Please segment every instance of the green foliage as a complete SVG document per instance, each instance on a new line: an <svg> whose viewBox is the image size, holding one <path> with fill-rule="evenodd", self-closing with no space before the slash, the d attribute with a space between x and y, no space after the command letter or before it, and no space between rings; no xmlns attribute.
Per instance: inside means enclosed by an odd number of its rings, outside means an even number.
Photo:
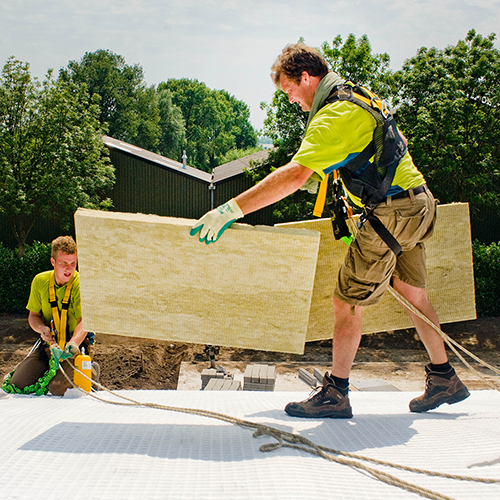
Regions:
<svg viewBox="0 0 500 500"><path fill-rule="evenodd" d="M10 58L4 66L0 83L0 213L8 217L18 244L18 252L22 256L26 239L37 218L56 219L63 223L67 222L78 207L105 208L110 205L110 200L103 199L105 191L111 187L114 181L114 171L107 156L107 151L102 140L102 129L98 120L99 108L90 102L85 87L63 80L53 81L50 70L42 84L31 78L28 64Z"/></svg>
<svg viewBox="0 0 500 500"><path fill-rule="evenodd" d="M270 151L267 159L257 163L253 169L246 172L256 184L277 168L288 163L298 149L304 132L308 114L302 111L297 103L291 104L286 93L278 89L274 94L271 104L261 103L261 109L266 110L267 116L264 122L263 134L273 141L274 149ZM315 197L308 192L300 190L273 205L273 214L278 222L287 222L297 220L304 220L310 218L314 204Z"/></svg>
<svg viewBox="0 0 500 500"><path fill-rule="evenodd" d="M50 257L51 251L51 244L46 244L34 241L32 245L26 245L26 251L22 258L13 250L6 248L0 242L0 313L21 313L26 312L26 307L29 296L31 283L35 275L46 270L51 269Z"/></svg>
<svg viewBox="0 0 500 500"><path fill-rule="evenodd" d="M122 140L143 148L154 151L159 143L161 134L160 115L155 88L147 86L144 80L143 70L140 65L127 65L124 58L108 50L98 50L92 53L87 52L80 61L70 61L67 68L60 71L60 79L69 80L79 85L85 84L90 95L98 97L99 113L99 120L101 124L106 124L108 128L108 134L115 139Z"/></svg>
<svg viewBox="0 0 500 500"><path fill-rule="evenodd" d="M160 83L158 87L158 92L167 89L171 92L173 103L181 109L186 129L186 149L189 164L208 172L221 163L223 156L232 149L243 149L256 146L257 142L257 136L249 121L249 110L246 104L236 99L225 91L217 90L210 90L205 84L198 81L184 78L179 80L173 79Z"/></svg>
<svg viewBox="0 0 500 500"><path fill-rule="evenodd" d="M367 87L380 96L386 99L390 97L390 85L392 73L389 69L390 57L387 53L379 54L372 54L371 44L366 34L356 40L355 34L350 34L343 43L341 35L337 35L330 46L326 40L321 47L321 52L330 65L332 70L345 79Z"/></svg>
<svg viewBox="0 0 500 500"><path fill-rule="evenodd" d="M495 34L484 37L471 30L465 39L443 50L422 47L414 57L406 61L401 71L395 73L395 83L398 93L396 101L399 105L397 114L398 124L409 140L409 149L417 166L425 176L435 195L442 203L457 202L469 202L473 205L485 205L500 211L500 171L498 167L500 152L500 51L494 48Z"/></svg>
<svg viewBox="0 0 500 500"><path fill-rule="evenodd" d="M500 243L493 243L490 245L486 245L476 240L473 244L473 254L476 298L476 306L478 316L500 316L500 303L498 299L500 296Z"/></svg>
<svg viewBox="0 0 500 500"><path fill-rule="evenodd" d="M259 146L243 149L233 149L229 151L224 155L220 157L220 165L227 163L249 156L263 150L263 148Z"/></svg>
<svg viewBox="0 0 500 500"><path fill-rule="evenodd" d="M171 91L166 88L162 88L157 91L160 116L160 122L161 134L159 143L157 147L159 154L178 161L182 161L182 152L186 139L185 122L180 108L173 104Z"/></svg>

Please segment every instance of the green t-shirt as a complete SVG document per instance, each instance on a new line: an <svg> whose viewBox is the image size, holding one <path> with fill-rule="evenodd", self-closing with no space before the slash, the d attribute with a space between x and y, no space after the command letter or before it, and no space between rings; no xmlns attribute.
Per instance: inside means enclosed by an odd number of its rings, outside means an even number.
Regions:
<svg viewBox="0 0 500 500"><path fill-rule="evenodd" d="M26 308L30 311L37 313L42 313L45 325L50 327L50 322L53 318L49 298L49 278L52 271L46 271L36 275L32 282L29 300ZM77 325L77 320L82 317L80 295L79 276L77 271L74 272L75 277L73 286L71 291L70 302L68 312L68 335L67 340L70 339ZM59 309L61 311L63 298L66 290L67 284L60 287L56 284L55 286Z"/></svg>
<svg viewBox="0 0 500 500"><path fill-rule="evenodd" d="M312 178L320 181L328 174L344 165L350 160L361 152L372 139L373 134L376 124L375 120L371 114L356 104L346 101L342 101L329 104L320 109L311 121L298 151L292 160L314 171ZM386 195L393 195L411 188L417 187L425 183L424 177L415 166L408 151L398 166L391 187ZM351 199L360 206L360 200L350 194Z"/></svg>

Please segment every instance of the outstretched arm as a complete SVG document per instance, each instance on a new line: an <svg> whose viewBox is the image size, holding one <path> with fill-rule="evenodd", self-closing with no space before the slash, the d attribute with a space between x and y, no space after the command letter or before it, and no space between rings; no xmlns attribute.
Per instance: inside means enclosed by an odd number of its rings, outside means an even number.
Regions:
<svg viewBox="0 0 500 500"><path fill-rule="evenodd" d="M309 178L314 171L297 163L292 162L277 169L251 188L237 196L235 200L242 211L244 215L251 213L274 203L297 191Z"/></svg>
<svg viewBox="0 0 500 500"><path fill-rule="evenodd" d="M192 236L199 232L199 241L208 244L217 241L226 229L239 218L272 204L295 192L309 179L313 171L297 163L292 162L279 168L267 176L257 184L228 202L207 213L194 224L190 232Z"/></svg>

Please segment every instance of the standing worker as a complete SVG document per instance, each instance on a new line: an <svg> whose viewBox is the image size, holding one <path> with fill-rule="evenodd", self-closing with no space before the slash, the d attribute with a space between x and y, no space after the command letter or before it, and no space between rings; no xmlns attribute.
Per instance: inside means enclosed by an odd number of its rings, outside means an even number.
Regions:
<svg viewBox="0 0 500 500"><path fill-rule="evenodd" d="M62 396L71 385L58 368L60 361L66 373L72 380L74 371L65 359L76 357L83 347L89 355L94 343L94 334L83 330L80 296L79 275L76 270L77 260L77 247L75 242L70 236L61 236L52 241L51 250L51 262L53 270L40 273L34 277L27 306L29 312L28 321L31 327L41 337L32 351L9 376L1 387L8 392L29 394L31 393L44 394L50 391L53 395ZM92 378L97 379L99 370L97 364L93 363Z"/></svg>
<svg viewBox="0 0 500 500"><path fill-rule="evenodd" d="M385 104L369 91L342 79L329 69L327 62L316 49L298 43L286 46L272 67L272 77L276 86L288 94L289 101L310 112L305 135L298 151L288 164L277 169L253 187L203 216L191 229L191 235L199 234L199 240L207 244L215 242L232 223L250 213L281 200L301 188L308 188L336 169L353 203L364 207L363 223L349 248L344 262L339 272L333 300L335 319L332 349L332 366L330 374L325 374L322 387L303 402L290 402L284 410L291 416L315 418L352 418L352 411L348 395L349 373L361 340L363 307L379 303L389 284L438 327L440 321L426 294L426 273L424 241L431 236L435 221L435 200L407 150L407 142L397 128ZM426 386L424 394L412 400L409 406L412 412L428 411L445 403L452 404L467 398L470 394L449 363L443 340L433 328L413 313L409 313L431 360L426 367Z"/></svg>

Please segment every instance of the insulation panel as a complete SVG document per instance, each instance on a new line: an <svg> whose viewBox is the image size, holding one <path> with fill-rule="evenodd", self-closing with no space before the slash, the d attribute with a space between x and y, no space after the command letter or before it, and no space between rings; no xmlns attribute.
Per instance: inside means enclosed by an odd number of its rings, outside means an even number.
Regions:
<svg viewBox="0 0 500 500"><path fill-rule="evenodd" d="M471 235L468 204L464 203L437 205L437 221L433 236L426 242L428 278L427 283L428 295L442 323L441 324L476 319ZM302 228L321 232L321 237L316 276L314 284L311 311L306 341L329 339L333 336L334 318L332 299L339 269L343 262L347 248L344 242L334 239L330 219L315 220L282 224L278 227ZM413 327L413 324L403 308L390 293L386 292L381 302L375 306L366 307L363 311L363 333L373 333Z"/></svg>
<svg viewBox="0 0 500 500"><path fill-rule="evenodd" d="M154 339L283 352L302 353L307 329L319 244L319 233L305 229L260 227L234 224L216 244L205 245L188 234L194 220L139 214L108 212L80 209L74 214L78 247L83 323L86 330L102 333Z"/></svg>

